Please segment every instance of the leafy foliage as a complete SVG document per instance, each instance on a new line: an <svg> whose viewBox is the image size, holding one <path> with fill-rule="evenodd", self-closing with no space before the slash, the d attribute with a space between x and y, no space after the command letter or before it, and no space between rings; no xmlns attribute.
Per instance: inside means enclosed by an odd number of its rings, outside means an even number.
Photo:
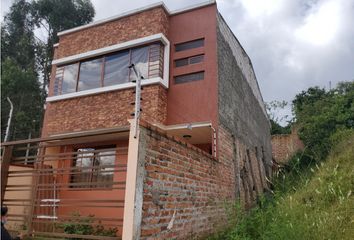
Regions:
<svg viewBox="0 0 354 240"><path fill-rule="evenodd" d="M46 92L50 77L51 64L53 57L53 44L58 41L57 33L65 29L89 23L93 20L95 12L90 0L34 0L30 1L22 0L15 0L10 9L9 13L5 16L1 31L1 102L2 106L1 111L1 132L5 133L10 106L6 99L8 96L13 103L14 107L13 120L11 124L10 135L9 140L14 140L27 138L30 132L33 137L39 137L42 120L44 100L46 96ZM37 38L34 34L36 27L40 27L48 31L47 39L43 41ZM0 138L4 140L4 133Z"/></svg>
<svg viewBox="0 0 354 240"><path fill-rule="evenodd" d="M90 215L86 217L80 216L82 215L78 212L72 212L73 220L69 220L69 222L65 223L60 226L59 227L63 228L64 232L68 234L88 235L103 236L116 237L116 234L118 230L117 228L105 228L101 223L95 224L94 221L94 215ZM71 240L75 240L80 238L70 238Z"/></svg>
<svg viewBox="0 0 354 240"><path fill-rule="evenodd" d="M354 129L354 82L344 82L346 83L341 83L334 89L330 91L326 91L317 87L311 88L297 95L293 101L293 108L296 118L296 123L300 126L299 133L301 139L307 147L308 154L317 160L322 160L327 156L331 148L330 136L340 129Z"/></svg>

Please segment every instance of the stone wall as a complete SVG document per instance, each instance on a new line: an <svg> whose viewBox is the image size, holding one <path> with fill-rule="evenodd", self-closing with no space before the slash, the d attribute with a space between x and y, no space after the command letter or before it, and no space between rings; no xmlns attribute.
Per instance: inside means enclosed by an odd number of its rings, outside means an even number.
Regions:
<svg viewBox="0 0 354 240"><path fill-rule="evenodd" d="M134 113L134 106L130 103L135 101L135 94L133 94L134 89L126 89L124 90L115 91L94 95L74 98L55 102L47 103L43 133L42 136L46 136L54 134L113 127L117 127L129 125L127 120L132 118L131 113ZM166 89L159 85L144 86L142 93L142 118L151 122L160 123L164 124L166 120L167 108L167 94Z"/></svg>
<svg viewBox="0 0 354 240"><path fill-rule="evenodd" d="M300 139L298 135L296 130L292 130L292 134L285 134L273 135L272 138L272 154L273 158L277 163L282 164L286 164L287 162L295 153L304 149L304 145L303 143Z"/></svg>

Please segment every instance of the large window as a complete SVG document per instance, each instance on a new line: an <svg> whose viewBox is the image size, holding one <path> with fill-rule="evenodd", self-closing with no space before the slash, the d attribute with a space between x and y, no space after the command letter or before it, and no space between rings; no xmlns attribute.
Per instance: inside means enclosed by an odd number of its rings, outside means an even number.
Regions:
<svg viewBox="0 0 354 240"><path fill-rule="evenodd" d="M108 146L110 147L99 148L95 147L85 148L81 148L77 149L76 157L74 158L73 165L73 170L71 178L71 188L111 188L113 185L113 179L115 166L116 152L115 146Z"/></svg>
<svg viewBox="0 0 354 240"><path fill-rule="evenodd" d="M157 77L163 77L163 45L160 43L154 43L146 46L133 48L102 56L96 58L58 67L57 69L54 86L54 95L58 95L108 86L126 83L135 79L135 75L128 67L133 63L135 64L145 79Z"/></svg>

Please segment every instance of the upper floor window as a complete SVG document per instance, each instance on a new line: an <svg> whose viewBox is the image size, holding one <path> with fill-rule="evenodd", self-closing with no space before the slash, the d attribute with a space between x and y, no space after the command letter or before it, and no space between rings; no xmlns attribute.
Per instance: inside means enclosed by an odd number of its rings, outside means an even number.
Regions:
<svg viewBox="0 0 354 240"><path fill-rule="evenodd" d="M198 72L186 74L177 76L174 78L175 82L175 84L185 83L194 81L203 80L204 78L204 71L200 71L202 72Z"/></svg>
<svg viewBox="0 0 354 240"><path fill-rule="evenodd" d="M196 55L198 56L194 56L187 58L186 58L175 60L175 67L178 67L187 66L187 65L199 63L204 61L204 55Z"/></svg>
<svg viewBox="0 0 354 240"><path fill-rule="evenodd" d="M134 80L135 76L132 70L128 68L130 64L134 63L138 68L142 75L146 79L156 77L163 77L163 47L161 43L154 43L149 45L129 49L87 60L63 66L57 67L54 85L54 95L58 95L97 88L125 83Z"/></svg>
<svg viewBox="0 0 354 240"><path fill-rule="evenodd" d="M189 42L180 43L175 45L175 51L178 52L191 49L202 47L204 46L204 39L197 39L199 40L187 41Z"/></svg>

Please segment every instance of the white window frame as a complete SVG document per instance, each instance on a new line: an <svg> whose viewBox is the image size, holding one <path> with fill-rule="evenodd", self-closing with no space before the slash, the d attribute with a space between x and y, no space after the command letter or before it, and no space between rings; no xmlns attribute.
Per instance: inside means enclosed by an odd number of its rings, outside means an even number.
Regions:
<svg viewBox="0 0 354 240"><path fill-rule="evenodd" d="M58 65L67 64L94 57L118 51L135 47L142 45L159 41L164 45L164 61L163 78L159 77L150 78L145 80L140 83L143 85L160 84L167 89L169 86L169 69L170 47L170 43L166 37L161 33L156 34L141 38L110 46L66 57L58 59L52 61L52 65ZM112 91L131 88L135 87L135 83L129 82L128 83L120 84L81 91L54 96L47 97L46 102L52 102L67 99L91 95Z"/></svg>

